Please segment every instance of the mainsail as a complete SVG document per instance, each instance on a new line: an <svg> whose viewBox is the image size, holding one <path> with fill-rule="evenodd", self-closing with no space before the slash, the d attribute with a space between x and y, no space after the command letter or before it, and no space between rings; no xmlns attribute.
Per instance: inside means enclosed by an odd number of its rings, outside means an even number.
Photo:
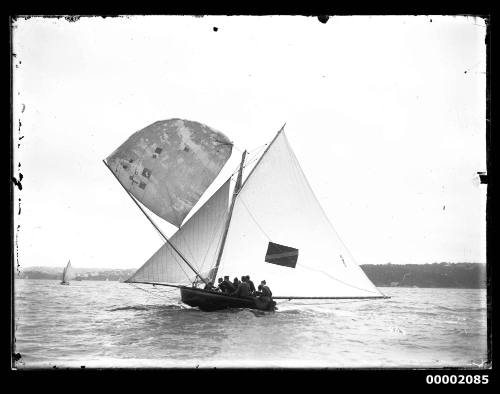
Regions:
<svg viewBox="0 0 500 394"><path fill-rule="evenodd" d="M209 275L209 270L214 266L222 235L224 224L226 220L228 210L229 190L230 180L227 180L204 205L189 218L186 222L169 240L190 262L206 279ZM175 284L191 284L195 279L195 275L168 243L166 243L126 282L166 283Z"/></svg>
<svg viewBox="0 0 500 394"><path fill-rule="evenodd" d="M157 215L178 227L213 181L231 155L232 144L225 135L201 123L179 119L170 119L156 122L135 133L106 159L107 166L112 170L123 187L139 201Z"/></svg>
<svg viewBox="0 0 500 394"><path fill-rule="evenodd" d="M275 296L295 298L380 297L381 294L356 263L340 239L315 196L291 148L283 131L276 137L246 180L237 196L221 261L218 276L227 275L231 277L249 274L256 285L263 279L271 287Z"/></svg>

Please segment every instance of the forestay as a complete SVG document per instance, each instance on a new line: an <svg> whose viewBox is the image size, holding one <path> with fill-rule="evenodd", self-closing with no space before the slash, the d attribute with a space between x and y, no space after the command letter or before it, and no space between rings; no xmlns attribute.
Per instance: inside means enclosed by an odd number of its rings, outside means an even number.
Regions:
<svg viewBox="0 0 500 394"><path fill-rule="evenodd" d="M122 185L140 202L157 215L180 228L184 219L219 173L231 154L232 144L225 135L201 123L179 119L170 119L163 121L158 121L135 133L106 159L108 166L115 174Z"/></svg>
<svg viewBox="0 0 500 394"><path fill-rule="evenodd" d="M169 240L190 262L204 277L208 277L208 272L215 264L216 259L228 210L230 180L227 180L202 207L191 216L186 222ZM168 283L173 284L191 284L195 279L195 275L167 242L126 282Z"/></svg>
<svg viewBox="0 0 500 394"><path fill-rule="evenodd" d="M380 297L381 294L356 263L336 233L311 189L289 144L284 132L280 132L247 179L237 196L225 246L217 277L228 275L232 277L249 274L256 285L264 278L276 296L331 298L329 297Z"/></svg>

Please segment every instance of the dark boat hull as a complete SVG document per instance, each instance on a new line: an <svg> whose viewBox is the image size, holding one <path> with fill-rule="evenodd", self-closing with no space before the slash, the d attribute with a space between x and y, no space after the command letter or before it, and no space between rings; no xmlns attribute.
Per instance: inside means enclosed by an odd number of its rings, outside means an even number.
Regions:
<svg viewBox="0 0 500 394"><path fill-rule="evenodd" d="M184 287L180 287L182 302L190 306L199 308L204 311L212 311L233 308L246 308L270 311L275 310L275 302L271 300L262 300L256 297L243 298L234 296L225 295L217 292L204 290L196 288Z"/></svg>

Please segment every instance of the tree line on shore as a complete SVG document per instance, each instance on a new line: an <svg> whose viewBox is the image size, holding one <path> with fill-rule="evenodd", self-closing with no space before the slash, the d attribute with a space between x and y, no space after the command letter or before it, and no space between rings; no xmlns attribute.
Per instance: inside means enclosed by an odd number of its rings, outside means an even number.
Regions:
<svg viewBox="0 0 500 394"><path fill-rule="evenodd" d="M434 287L447 288L486 288L486 264L472 263L443 263L421 264L389 264L364 264L360 266L372 282L379 287L425 287L430 288ZM127 279L134 273L136 269L115 269L90 272L82 272L77 274L75 280L97 280L122 281ZM38 279L57 280L61 278L62 272L54 272L54 268L44 270L37 267L37 269L28 269L18 273L16 277L22 279Z"/></svg>
<svg viewBox="0 0 500 394"><path fill-rule="evenodd" d="M444 263L422 264L406 264L402 265L390 264L373 265L369 264L360 266L374 284L379 287L422 287L431 288L435 287L446 288L486 288L486 265L477 263Z"/></svg>

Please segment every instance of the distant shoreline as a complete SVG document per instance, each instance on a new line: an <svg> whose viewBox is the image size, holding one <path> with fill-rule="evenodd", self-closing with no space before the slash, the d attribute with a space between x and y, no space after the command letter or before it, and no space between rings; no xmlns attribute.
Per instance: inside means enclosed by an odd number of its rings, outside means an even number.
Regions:
<svg viewBox="0 0 500 394"><path fill-rule="evenodd" d="M460 289L467 290L485 290L485 287L450 287L446 286L442 287L434 286L400 286L402 285L394 286L380 285L376 288L403 288L410 289L414 288L423 289L429 289L433 288L440 289L445 289L456 290ZM38 278L39 279L31 278L22 278L16 277L15 280L30 280L51 281L56 282L60 281L60 278L56 279ZM107 282L107 280L103 279L86 279L80 281L103 282ZM123 283L123 281L113 280L108 280L108 282L120 282ZM70 282L79 282L79 280L71 280Z"/></svg>
<svg viewBox="0 0 500 394"><path fill-rule="evenodd" d="M479 263L442 263L420 264L392 264L364 264L360 266L367 276L377 287L426 288L482 289L486 288L486 265ZM123 281L129 278L137 269L114 269L110 270L82 269L76 269L76 278L71 281L85 280L98 281ZM61 280L62 267L33 267L22 271L15 275L15 279Z"/></svg>
<svg viewBox="0 0 500 394"><path fill-rule="evenodd" d="M435 263L431 264L412 264L398 265L394 264L374 265L362 265L360 266L372 282L378 287L408 287L431 288L458 288L481 289L486 288L486 265L477 263Z"/></svg>

